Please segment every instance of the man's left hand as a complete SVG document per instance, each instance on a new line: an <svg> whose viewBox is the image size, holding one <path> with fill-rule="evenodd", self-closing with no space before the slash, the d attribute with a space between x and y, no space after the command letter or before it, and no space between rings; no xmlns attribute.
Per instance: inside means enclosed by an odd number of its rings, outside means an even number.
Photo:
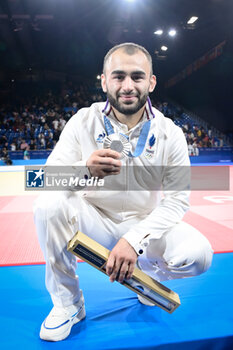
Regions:
<svg viewBox="0 0 233 350"><path fill-rule="evenodd" d="M110 278L110 281L113 282L117 279L118 282L122 283L125 278L129 279L132 277L134 269L137 259L137 255L135 251L131 245L123 238L121 238L117 243L111 252L108 259L106 266L106 270L107 274Z"/></svg>

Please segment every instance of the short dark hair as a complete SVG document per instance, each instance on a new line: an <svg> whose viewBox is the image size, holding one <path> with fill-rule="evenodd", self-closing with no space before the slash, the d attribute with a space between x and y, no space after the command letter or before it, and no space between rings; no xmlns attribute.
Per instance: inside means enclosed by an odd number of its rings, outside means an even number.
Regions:
<svg viewBox="0 0 233 350"><path fill-rule="evenodd" d="M151 76L153 73L153 71L152 58L150 54L143 46L131 42L127 42L115 46L110 49L107 53L104 58L103 67L103 73L105 73L105 70L106 64L109 58L115 51L119 49L123 49L125 53L129 54L127 55L132 55L139 51L143 52L147 58L149 62L150 66Z"/></svg>

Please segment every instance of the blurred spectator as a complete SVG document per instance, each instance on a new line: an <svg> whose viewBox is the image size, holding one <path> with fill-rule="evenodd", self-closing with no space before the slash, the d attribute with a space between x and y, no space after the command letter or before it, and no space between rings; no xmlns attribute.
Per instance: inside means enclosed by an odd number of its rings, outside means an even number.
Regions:
<svg viewBox="0 0 233 350"><path fill-rule="evenodd" d="M25 160L29 160L30 158L29 149L29 145L24 151L24 155L23 159Z"/></svg>
<svg viewBox="0 0 233 350"><path fill-rule="evenodd" d="M189 156L193 156L194 154L194 150L193 146L189 141L188 146L188 150Z"/></svg>
<svg viewBox="0 0 233 350"><path fill-rule="evenodd" d="M59 123L58 119L54 119L56 120L52 120L54 121L52 122L54 130L57 130L58 128Z"/></svg>
<svg viewBox="0 0 233 350"><path fill-rule="evenodd" d="M36 145L36 140L35 139L31 139L30 146L30 150L36 150L37 146Z"/></svg>
<svg viewBox="0 0 233 350"><path fill-rule="evenodd" d="M23 139L20 145L20 150L24 150L23 151L27 149L28 148L28 144L26 143L24 139Z"/></svg>
<svg viewBox="0 0 233 350"><path fill-rule="evenodd" d="M193 148L193 154L194 156L198 156L199 155L199 151L197 143L194 141L193 146L192 144Z"/></svg>
<svg viewBox="0 0 233 350"><path fill-rule="evenodd" d="M3 147L3 148L0 153L0 159L7 165L12 165L12 162L10 158L6 147Z"/></svg>

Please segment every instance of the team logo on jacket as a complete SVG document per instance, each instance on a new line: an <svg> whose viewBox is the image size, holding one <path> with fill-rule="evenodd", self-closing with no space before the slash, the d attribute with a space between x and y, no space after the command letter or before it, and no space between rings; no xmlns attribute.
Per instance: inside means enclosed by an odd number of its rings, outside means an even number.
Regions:
<svg viewBox="0 0 233 350"><path fill-rule="evenodd" d="M145 158L150 159L152 159L153 155L154 157L155 149L154 151L153 147L155 144L156 139L153 133L152 135L149 139L147 148L146 149L144 154L145 156Z"/></svg>
<svg viewBox="0 0 233 350"><path fill-rule="evenodd" d="M99 134L96 140L97 143L103 143L103 141L106 135L104 131L103 133Z"/></svg>

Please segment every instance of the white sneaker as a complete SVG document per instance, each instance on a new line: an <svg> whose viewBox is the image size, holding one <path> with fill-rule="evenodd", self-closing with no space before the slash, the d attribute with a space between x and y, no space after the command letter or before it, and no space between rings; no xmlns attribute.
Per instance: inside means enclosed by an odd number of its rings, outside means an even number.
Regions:
<svg viewBox="0 0 233 350"><path fill-rule="evenodd" d="M155 306L155 304L154 304L148 300L144 297L142 297L142 296L138 294L137 297L138 295L138 300L143 304L149 306Z"/></svg>
<svg viewBox="0 0 233 350"><path fill-rule="evenodd" d="M49 314L42 324L40 332L40 338L44 340L51 341L59 341L67 338L70 333L72 326L82 320L86 315L84 301L84 297L81 291L81 296L79 301L77 304L62 308L54 306Z"/></svg>

